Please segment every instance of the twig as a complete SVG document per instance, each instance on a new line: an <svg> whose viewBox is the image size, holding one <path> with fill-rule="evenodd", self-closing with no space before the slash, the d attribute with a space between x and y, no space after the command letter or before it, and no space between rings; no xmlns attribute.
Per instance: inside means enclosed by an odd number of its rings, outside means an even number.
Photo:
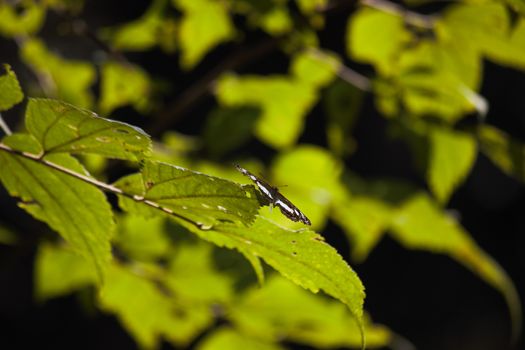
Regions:
<svg viewBox="0 0 525 350"><path fill-rule="evenodd" d="M366 6L380 10L384 12L392 14L397 15L404 18L407 23L417 27L420 27L430 29L434 28L434 24L436 17L432 15L426 15L411 11L395 3L385 0L361 0L360 3Z"/></svg>
<svg viewBox="0 0 525 350"><path fill-rule="evenodd" d="M11 135L12 133L11 129L9 127L5 122L0 112L0 129L2 129L6 135Z"/></svg>
<svg viewBox="0 0 525 350"><path fill-rule="evenodd" d="M337 76L344 81L364 91L371 91L371 84L370 79L354 70L344 65L343 63L339 63L336 73ZM331 58L322 51L316 48L312 48L308 50L320 59L327 60Z"/></svg>
<svg viewBox="0 0 525 350"><path fill-rule="evenodd" d="M141 202L149 206L162 211L166 213L191 224L202 230L202 226L176 213L171 209L164 207L157 203L142 196L128 193L117 187L79 173L55 163L49 161L43 158L44 154L37 155L26 152L24 152L13 149L6 144L0 143L0 151L4 151L39 163L92 185L106 192L126 197L137 202Z"/></svg>

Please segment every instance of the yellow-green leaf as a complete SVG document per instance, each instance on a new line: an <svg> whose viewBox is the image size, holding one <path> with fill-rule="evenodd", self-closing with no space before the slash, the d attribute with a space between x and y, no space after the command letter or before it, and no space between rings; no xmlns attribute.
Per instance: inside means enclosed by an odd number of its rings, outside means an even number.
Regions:
<svg viewBox="0 0 525 350"><path fill-rule="evenodd" d="M323 87L331 82L336 76L336 74L340 67L340 62L337 56L319 51L307 50L295 55L291 64L291 74L305 84L319 88Z"/></svg>
<svg viewBox="0 0 525 350"><path fill-rule="evenodd" d="M305 344L317 348L355 348L361 346L361 338L359 329L352 315L344 305L321 295L313 295L283 278L274 274L262 287L249 289L232 308L228 318L244 333L251 336L269 341L278 341L282 340ZM388 345L391 335L389 330L385 326L371 324L370 320L366 319L365 330L368 347L374 348Z"/></svg>
<svg viewBox="0 0 525 350"><path fill-rule="evenodd" d="M184 13L183 17L180 24L179 34L180 46L182 51L181 64L183 68L190 69L199 62L208 51L217 45L232 38L234 34L234 28L229 17L226 3L210 0L173 0L174 5Z"/></svg>
<svg viewBox="0 0 525 350"><path fill-rule="evenodd" d="M259 139L276 148L285 148L294 144L302 131L303 123L303 118L317 100L316 90L313 86L282 76L259 77L255 76L247 76L239 77L232 75L224 75L216 84L216 94L220 102L227 106L237 106L250 105L259 107L262 112L256 124L256 134Z"/></svg>
<svg viewBox="0 0 525 350"><path fill-rule="evenodd" d="M269 265L296 284L315 293L320 290L346 304L357 323L363 346L364 344L364 324L363 317L364 287L356 274L337 252L334 248L324 242L323 238L313 231L305 230L292 230L281 227L262 217L258 218L250 228L227 223L215 225L211 230L201 230L196 227L185 222L181 222L186 228L200 237L220 246L238 250L245 255L250 254L261 258Z"/></svg>
<svg viewBox="0 0 525 350"><path fill-rule="evenodd" d="M486 124L479 126L477 132L480 150L497 166L503 171L510 176L512 176L521 181L525 181L525 145L517 140L514 139L504 132L496 128Z"/></svg>
<svg viewBox="0 0 525 350"><path fill-rule="evenodd" d="M90 107L93 102L93 98L90 88L96 77L96 73L94 68L90 63L82 61L65 59L47 49L42 41L35 39L29 39L23 43L21 50L21 57L35 72L39 77L40 88L44 89L46 95L56 97L81 107Z"/></svg>
<svg viewBox="0 0 525 350"><path fill-rule="evenodd" d="M477 150L475 141L469 134L446 128L435 127L430 129L430 154L429 165L427 173L427 180L432 191L440 203L446 203L455 189L461 184L468 174L473 165L476 158Z"/></svg>
<svg viewBox="0 0 525 350"><path fill-rule="evenodd" d="M364 261L370 252L380 240L388 227L389 227L392 214L392 211L389 205L383 201L375 199L371 197L359 196L348 198L334 206L331 216L344 230L346 234L351 240L352 256L356 261Z"/></svg>
<svg viewBox="0 0 525 350"><path fill-rule="evenodd" d="M45 222L68 242L76 252L88 259L101 279L111 258L110 246L109 242L115 227L110 206L104 194L98 189L82 180L48 166L39 161L16 155L0 149L0 179L11 195L20 198L19 205L36 218ZM87 176L85 171L75 158L67 154L52 154L45 157L45 160L78 173L83 176ZM9 141L14 135L5 138L4 142L9 145ZM18 137L17 146L22 146L21 137ZM29 135L25 135L27 140L26 145L31 143Z"/></svg>
<svg viewBox="0 0 525 350"><path fill-rule="evenodd" d="M109 114L115 109L130 104L139 111L143 111L147 109L149 102L149 97L151 89L151 84L147 73L139 67L135 65L122 63L114 61L108 61L102 66L101 77L101 97L99 103L99 107L102 113Z"/></svg>
<svg viewBox="0 0 525 350"><path fill-rule="evenodd" d="M238 332L233 329L226 327L221 327L209 335L197 345L196 350L222 350L226 349L231 350L244 350L248 349L253 350L285 350L285 348L277 344L250 337Z"/></svg>
<svg viewBox="0 0 525 350"><path fill-rule="evenodd" d="M11 69L9 65L5 64L4 67L6 74L0 76L0 111L4 111L9 109L20 102L21 102L24 96L19 84L19 83L15 74Z"/></svg>
<svg viewBox="0 0 525 350"><path fill-rule="evenodd" d="M241 186L232 182L168 164L154 161L145 161L141 174L128 176L118 181L116 185L126 192L136 196L132 199L120 195L121 205L127 210L147 215L159 207L164 208L164 212L169 212L181 219L203 228L210 227L221 221L240 222L247 225L253 221L260 205L258 195L253 186ZM157 210L156 215L161 214Z"/></svg>
<svg viewBox="0 0 525 350"><path fill-rule="evenodd" d="M35 295L38 300L45 300L66 295L85 287L96 283L96 275L87 261L66 247L61 247L48 244L42 244L39 247L35 262L34 282L35 284Z"/></svg>
<svg viewBox="0 0 525 350"><path fill-rule="evenodd" d="M119 233L116 237L116 245L121 249L125 256L131 259L141 261L152 261L164 257L169 253L171 245L165 229L165 218L161 217L157 217L148 219L138 216L130 215L126 215L119 220Z"/></svg>
<svg viewBox="0 0 525 350"><path fill-rule="evenodd" d="M178 305L175 298L163 291L152 281L129 269L113 265L108 271L108 277L99 294L99 303L101 308L116 314L124 326L131 334L142 348L149 349L154 349L158 347L161 336L177 345L183 345L191 341L194 337L211 323L212 319L211 310L198 306Z"/></svg>
<svg viewBox="0 0 525 350"><path fill-rule="evenodd" d="M521 330L521 304L513 282L499 264L478 246L461 226L451 217L445 214L433 203L429 197L423 194L419 194L407 201L398 211L392 221L392 236L409 249L422 249L441 254L446 254L465 266L503 294L507 304L511 317L513 328L513 337L517 336Z"/></svg>
<svg viewBox="0 0 525 350"><path fill-rule="evenodd" d="M26 124L27 129L38 141L42 146L45 153L99 154L105 157L132 160L136 161L141 159L150 152L151 144L149 137L140 129L122 122L114 121L102 118L91 112L60 101L47 99L30 99L27 107Z"/></svg>
<svg viewBox="0 0 525 350"><path fill-rule="evenodd" d="M0 3L0 34L7 37L12 37L18 35L29 35L38 31L44 22L46 13L46 8L44 4L34 1L21 1L11 4L8 1Z"/></svg>
<svg viewBox="0 0 525 350"><path fill-rule="evenodd" d="M365 7L357 10L349 20L347 27L346 40L347 51L349 56L358 61L372 63L379 73L387 75L395 73L396 66L395 62L400 52L409 41L411 37L410 33L405 26L404 19L400 16L375 9Z"/></svg>

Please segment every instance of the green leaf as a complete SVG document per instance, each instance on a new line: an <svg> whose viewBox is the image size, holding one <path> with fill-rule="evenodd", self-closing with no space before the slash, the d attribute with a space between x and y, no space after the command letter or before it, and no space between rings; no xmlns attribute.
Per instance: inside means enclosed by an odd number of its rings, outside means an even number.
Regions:
<svg viewBox="0 0 525 350"><path fill-rule="evenodd" d="M331 215L337 224L343 228L346 234L351 240L352 258L360 262L364 261L370 252L380 240L389 226L392 215L392 210L388 204L383 201L371 197L359 196L346 199L334 207Z"/></svg>
<svg viewBox="0 0 525 350"><path fill-rule="evenodd" d="M249 107L240 107L238 108L229 108L217 109L211 112L207 119L203 134L208 152L214 157L219 157L231 151L247 142L251 136L257 119L259 115L259 110ZM228 135L228 137L223 136Z"/></svg>
<svg viewBox="0 0 525 350"><path fill-rule="evenodd" d="M101 33L103 37L110 38L113 47L120 50L137 51L144 51L151 48L157 44L159 39L159 33L161 33L163 22L162 14L165 10L166 0L154 0L151 4L142 17L113 28L106 28Z"/></svg>
<svg viewBox="0 0 525 350"><path fill-rule="evenodd" d="M234 28L231 22L228 14L227 5L221 2L209 0L172 0L175 6L183 12L184 14L180 24L179 34L180 46L182 51L181 64L183 68L189 69L196 65L210 49L223 42L231 39L234 34Z"/></svg>
<svg viewBox="0 0 525 350"><path fill-rule="evenodd" d="M131 104L139 112L145 111L148 107L149 102L148 100L151 90L151 84L147 73L138 66L130 64L125 64L114 61L110 61L103 64L101 72L101 97L99 103L99 108L103 114L109 114L117 108Z"/></svg>
<svg viewBox="0 0 525 350"><path fill-rule="evenodd" d="M82 61L65 59L58 55L49 51L45 46L43 42L37 39L29 39L23 43L20 54L24 62L28 64L35 72L39 78L40 87L44 90L45 95L59 98L77 106L89 108L93 102L93 97L89 87L94 83L96 76L96 72L93 66L89 63Z"/></svg>
<svg viewBox="0 0 525 350"><path fill-rule="evenodd" d="M128 176L118 181L115 185L127 193L135 195L133 199L122 196L118 197L124 209L140 214L147 215L153 210L157 210L155 206L160 206L180 219L204 228L211 227L221 221L239 222L248 225L253 221L260 205L257 193L253 186L241 186L232 182L174 166L169 164L151 161L145 161L141 174ZM153 211L154 215L159 215L158 211ZM147 204L153 202L153 206Z"/></svg>
<svg viewBox="0 0 525 350"><path fill-rule="evenodd" d="M116 314L124 326L131 334L142 348L149 349L158 348L160 336L179 346L184 345L190 341L211 323L212 319L211 310L201 306L176 304L177 299L158 288L156 283L140 275L140 271L135 273L120 266L112 266L108 271L108 280L103 286L99 295L99 304L102 309Z"/></svg>
<svg viewBox="0 0 525 350"><path fill-rule="evenodd" d="M114 225L111 208L102 192L92 185L70 175L52 168L35 159L30 159L0 150L0 178L11 195L20 198L19 206L28 212L36 218L45 222L54 230L58 232L73 248L77 252L90 261L101 279L111 258L110 246L109 241L114 230ZM85 171L75 158L67 154L52 154L45 157L44 160L86 176ZM31 138L27 134L25 145L31 145ZM24 135L19 134L17 142L19 146ZM3 140L9 146L12 135ZM28 146L28 150L35 146Z"/></svg>
<svg viewBox="0 0 525 350"><path fill-rule="evenodd" d="M511 35L511 19L506 7L502 3L494 2L486 2L488 3L463 4L448 7L436 26L440 40L447 42L457 42L459 46L468 49L472 48L486 57L499 63L525 69L525 49L523 27L523 19L519 19Z"/></svg>
<svg viewBox="0 0 525 350"><path fill-rule="evenodd" d="M165 229L165 218L159 217L148 219L138 216L130 215L126 215L119 220L119 233L116 237L116 244L126 256L134 260L145 261L152 261L166 256L170 250L171 245Z"/></svg>
<svg viewBox="0 0 525 350"><path fill-rule="evenodd" d="M514 338L518 335L521 329L521 304L516 290L512 281L500 265L477 245L468 234L453 218L446 215L424 194L419 194L407 201L398 211L392 221L392 236L409 249L421 249L448 255L469 269L499 291L505 298L511 317Z"/></svg>
<svg viewBox="0 0 525 350"><path fill-rule="evenodd" d="M435 127L430 129L430 155L429 166L427 174L427 180L432 191L440 203L446 203L455 189L462 183L469 173L475 161L477 153L477 149L475 141L469 134L452 130L447 128Z"/></svg>
<svg viewBox="0 0 525 350"><path fill-rule="evenodd" d="M323 87L331 82L336 76L341 64L339 58L335 55L313 50L307 50L295 55L291 64L291 72L294 77L305 84L319 88Z"/></svg>
<svg viewBox="0 0 525 350"><path fill-rule="evenodd" d="M30 1L20 1L16 5L3 2L0 5L0 34L7 37L13 37L19 35L29 35L38 31L44 22L46 13L45 5L38 2Z"/></svg>
<svg viewBox="0 0 525 350"><path fill-rule="evenodd" d="M346 304L356 321L364 344L363 304L365 295L363 286L357 275L341 257L334 248L324 242L323 238L313 231L305 230L292 230L281 227L262 217L258 217L254 224L248 228L228 223L218 224L209 230L201 230L196 227L185 222L180 222L183 226L203 239L223 247L236 249L245 255L250 254L261 258L276 270L296 284L315 293L321 290Z"/></svg>
<svg viewBox="0 0 525 350"><path fill-rule="evenodd" d="M405 25L404 20L401 16L370 8L364 7L357 10L352 16L347 24L346 43L348 55L357 61L370 63L374 65L378 72L385 75L390 75L396 73L396 66L395 62L404 46L410 41L411 36Z"/></svg>
<svg viewBox="0 0 525 350"><path fill-rule="evenodd" d="M0 111L4 111L9 109L20 102L21 102L24 96L16 76L9 65L4 64L4 68L7 74L0 76Z"/></svg>
<svg viewBox="0 0 525 350"><path fill-rule="evenodd" d="M274 274L262 287L249 289L233 307L228 317L243 333L259 339L270 341L286 341L305 344L317 348L334 348L359 347L361 343L360 331L353 317L346 307L342 304L319 295L313 295L283 278ZM366 332L367 346L372 348L385 346L389 344L391 335L389 330L385 327L373 324L367 319L365 327Z"/></svg>
<svg viewBox="0 0 525 350"><path fill-rule="evenodd" d="M256 76L248 76L238 77L234 75L224 75L216 84L216 94L221 104L234 107L248 105L260 107L262 113L256 124L256 136L264 142L276 148L283 148L292 146L296 141L302 130L302 122L306 114L313 106L317 99L316 89L312 86L293 79L281 76L260 77Z"/></svg>
<svg viewBox="0 0 525 350"><path fill-rule="evenodd" d="M35 261L34 284L35 282L35 295L37 299L43 301L51 298L63 296L93 284L97 283L97 277L93 270L86 260L66 247L55 246L46 243L39 246L38 252Z"/></svg>
<svg viewBox="0 0 525 350"><path fill-rule="evenodd" d="M214 255L214 246L201 240L191 240L187 239L185 242L178 241L176 245L176 249L169 262L169 273L165 280L168 287L176 294L179 299L211 305L212 304L226 304L233 301L234 292L233 279L225 273L220 273Z"/></svg>
<svg viewBox="0 0 525 350"><path fill-rule="evenodd" d="M297 3L300 9L303 13L309 14L314 13L324 8L329 2L329 0L296 0Z"/></svg>
<svg viewBox="0 0 525 350"><path fill-rule="evenodd" d="M30 99L27 109L26 126L28 130L39 142L47 153L97 154L110 158L124 159L136 161L141 159L150 152L151 143L148 135L138 128L125 123L106 119L99 117L94 113L57 100L43 99Z"/></svg>
<svg viewBox="0 0 525 350"><path fill-rule="evenodd" d="M195 347L198 350L221 350L225 349L232 350L243 350L247 349L254 350L284 350L285 348L277 344L264 341L254 338L252 338L227 327L221 327L209 335Z"/></svg>
<svg viewBox="0 0 525 350"><path fill-rule="evenodd" d="M480 150L497 166L508 175L525 182L525 146L517 140L512 138L504 132L496 128L486 124L484 124L477 128L477 134Z"/></svg>

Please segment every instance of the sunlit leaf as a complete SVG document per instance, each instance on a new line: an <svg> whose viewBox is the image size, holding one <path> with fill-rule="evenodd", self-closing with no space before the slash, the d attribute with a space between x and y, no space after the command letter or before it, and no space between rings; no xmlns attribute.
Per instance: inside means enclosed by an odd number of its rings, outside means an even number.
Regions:
<svg viewBox="0 0 525 350"><path fill-rule="evenodd" d="M282 350L286 349L278 344L265 341L250 337L238 332L233 329L225 327L223 327L216 330L199 343L196 348L198 350L221 350L225 349L234 350L244 350L248 349L253 350Z"/></svg>
<svg viewBox="0 0 525 350"><path fill-rule="evenodd" d="M305 84L319 88L324 86L331 82L335 78L336 74L340 67L340 62L337 56L319 51L309 50L298 53L294 58L291 64L291 74Z"/></svg>
<svg viewBox="0 0 525 350"><path fill-rule="evenodd" d="M231 301L233 297L233 279L223 273L219 273L216 262L214 259L214 247L208 243L201 240L186 240L185 242L177 241L176 249L169 262L169 273L166 279L167 286L171 288L180 299L209 304L218 303L226 303Z"/></svg>
<svg viewBox="0 0 525 350"><path fill-rule="evenodd" d="M385 202L371 197L359 197L353 196L333 207L332 217L344 230L346 234L351 240L352 256L356 261L364 261L370 252L380 240L389 226L392 214L391 209Z"/></svg>
<svg viewBox="0 0 525 350"><path fill-rule="evenodd" d="M170 242L165 229L165 218L159 217L148 219L138 216L130 215L126 215L119 220L119 233L116 237L116 244L128 258L141 261L150 261L161 258L167 255L170 249Z"/></svg>
<svg viewBox="0 0 525 350"><path fill-rule="evenodd" d="M45 222L71 244L72 248L90 261L97 271L101 279L111 258L110 246L109 241L115 228L110 207L104 194L98 189L82 180L52 168L38 161L0 150L0 178L11 195L20 198L19 206L24 209L36 218ZM67 154L52 154L45 157L45 160L74 171L86 177L85 171L75 158ZM34 149L36 141L27 135L13 135L4 138L4 143L14 147L8 140L16 138L16 147L21 151ZM26 149L20 149L24 137Z"/></svg>
<svg viewBox="0 0 525 350"><path fill-rule="evenodd" d="M114 61L110 61L105 63L102 67L101 76L101 97L99 102L99 106L102 113L107 114L111 113L115 109L130 104L139 111L144 111L148 106L148 96L150 95L151 85L149 78L146 72L136 65L126 64Z"/></svg>
<svg viewBox="0 0 525 350"><path fill-rule="evenodd" d="M504 132L496 128L486 124L484 124L477 129L477 133L480 149L492 162L508 175L512 176L521 181L525 181L525 145L517 140L512 138Z"/></svg>
<svg viewBox="0 0 525 350"><path fill-rule="evenodd" d="M112 158L135 160L139 160L149 153L151 146L149 136L139 129L125 123L110 120L99 117L94 113L57 100L43 99L30 99L27 109L26 126L29 132L39 141L46 153L56 153L97 154Z"/></svg>
<svg viewBox="0 0 525 350"><path fill-rule="evenodd" d="M209 0L172 0L175 6L185 14L181 20L179 34L180 46L182 51L181 66L187 69L191 68L201 60L206 53L217 45L232 38L234 34L234 28L230 20L226 5L225 3Z"/></svg>
<svg viewBox="0 0 525 350"><path fill-rule="evenodd" d="M441 19L437 23L437 32L441 41L455 41L465 49L475 49L490 59L502 64L514 66L521 69L525 68L525 48L523 24L523 19L519 20L511 33L511 20L508 11L502 3L496 2L487 2L476 4L463 4L448 7Z"/></svg>
<svg viewBox="0 0 525 350"><path fill-rule="evenodd" d="M48 244L43 244L39 247L35 262L35 271L34 275L35 291L36 298L40 300L45 300L66 295L85 287L96 283L96 275L87 261L66 247L55 246Z"/></svg>
<svg viewBox="0 0 525 350"><path fill-rule="evenodd" d="M102 31L102 36L111 38L112 46L119 50L142 51L149 49L158 43L159 35L163 24L162 13L168 0L155 0L140 18L126 23L115 28L108 28Z"/></svg>
<svg viewBox="0 0 525 350"><path fill-rule="evenodd" d="M117 182L117 186L128 193L136 195L135 200L120 195L121 203L125 209L148 215L152 210L156 210L155 206L148 206L148 203L153 203L172 212L177 217L201 227L210 227L220 221L240 222L247 225L253 221L260 205L258 197L253 186L241 186L232 182L168 164L151 161L146 161L140 174L125 177ZM156 215L161 214L157 210Z"/></svg>
<svg viewBox="0 0 525 350"><path fill-rule="evenodd" d="M433 193L434 193L440 203L446 203L453 192L467 176L475 161L477 152L475 141L469 134L443 128L435 127L430 130L430 155L429 166L427 174L427 180Z"/></svg>
<svg viewBox="0 0 525 350"><path fill-rule="evenodd" d="M245 333L261 339L272 341L283 340L306 344L318 348L337 348L350 347L355 348L361 345L360 331L353 317L346 307L342 304L324 297L311 294L281 277L273 275L262 287L249 289L233 307L229 317L237 327ZM388 346L390 338L390 331L385 327L373 324L366 319L365 330L368 347Z"/></svg>
<svg viewBox="0 0 525 350"><path fill-rule="evenodd" d="M328 4L329 0L296 0L297 3L302 12L307 13L312 13L314 12L322 9Z"/></svg>
<svg viewBox="0 0 525 350"><path fill-rule="evenodd" d="M82 61L65 59L47 49L42 41L35 39L31 39L24 42L21 49L21 57L37 74L40 87L45 91L46 95L56 97L81 107L90 107L93 102L93 97L90 91L90 86L95 82L96 74L94 67L90 63Z"/></svg>
<svg viewBox="0 0 525 350"><path fill-rule="evenodd" d="M0 76L0 111L4 111L9 109L20 102L21 102L24 96L19 84L19 83L15 74L11 69L9 65L5 64L4 67L6 74Z"/></svg>
<svg viewBox="0 0 525 350"><path fill-rule="evenodd" d="M276 6L271 10L263 13L257 21L260 27L267 32L272 35L281 35L290 31L293 27L293 23L287 8L284 6Z"/></svg>
<svg viewBox="0 0 525 350"><path fill-rule="evenodd" d="M346 39L347 53L354 59L359 61L372 63L379 72L386 75L395 73L396 64L393 64L402 49L410 40L411 36L404 23L404 19L400 16L375 9L365 7L357 10L349 20L347 28Z"/></svg>
<svg viewBox="0 0 525 350"><path fill-rule="evenodd" d="M315 88L307 84L281 76L260 77L254 76L247 76L239 77L232 75L225 75L217 82L216 93L220 102L227 106L239 106L250 105L259 107L262 112L260 117L257 121L255 131L258 138L276 148L285 148L294 144L303 128L303 119L315 102L317 97Z"/></svg>
<svg viewBox="0 0 525 350"><path fill-rule="evenodd" d="M227 223L218 224L209 230L200 230L196 226L181 222L186 228L200 237L220 246L237 249L246 256L248 252L261 258L284 276L300 286L313 292L322 291L346 304L358 325L358 329L363 331L363 311L364 289L358 277L350 267L332 247L324 242L323 238L314 232L307 230L292 230L281 227L262 217L258 218L249 228Z"/></svg>
<svg viewBox="0 0 525 350"><path fill-rule="evenodd" d="M176 344L184 344L191 340L211 322L211 311L198 307L185 307L177 304L175 299L160 289L155 283L140 275L140 271L135 273L120 266L112 266L108 271L108 280L103 286L99 295L99 303L102 309L116 314L124 326L142 347L148 349L153 349L158 346L161 336Z"/></svg>
<svg viewBox="0 0 525 350"><path fill-rule="evenodd" d="M467 233L453 218L446 215L425 194L418 194L408 201L399 209L392 221L392 235L401 243L410 249L422 249L441 254L446 254L461 263L502 293L507 302L513 326L513 336L516 337L521 328L521 304L515 287L507 274L498 263L478 246Z"/></svg>
<svg viewBox="0 0 525 350"><path fill-rule="evenodd" d="M29 35L38 31L42 25L45 19L46 11L45 5L39 2L33 1L19 1L16 5L5 2L0 3L0 34L7 37L11 37L17 35Z"/></svg>

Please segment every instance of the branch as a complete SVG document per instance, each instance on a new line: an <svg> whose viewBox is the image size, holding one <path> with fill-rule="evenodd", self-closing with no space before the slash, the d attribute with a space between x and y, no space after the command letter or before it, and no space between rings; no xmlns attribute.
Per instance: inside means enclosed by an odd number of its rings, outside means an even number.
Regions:
<svg viewBox="0 0 525 350"><path fill-rule="evenodd" d="M162 211L168 214L176 217L201 229L201 225L194 222L174 212L170 209L162 206L155 202L145 198L143 196L127 193L117 187L98 180L94 178L79 173L55 163L49 161L43 158L45 154L37 155L33 154L12 149L12 148L0 142L0 151L4 151L14 155L20 156L26 159L37 162L58 171L90 184L106 192L126 197L137 202L141 202L149 206Z"/></svg>
<svg viewBox="0 0 525 350"><path fill-rule="evenodd" d="M0 129L2 129L6 135L11 135L12 133L12 132L7 124L2 117L1 112L0 114Z"/></svg>
<svg viewBox="0 0 525 350"><path fill-rule="evenodd" d="M416 27L420 27L430 29L434 28L434 23L437 17L433 15L426 15L411 11L395 3L385 0L361 0L360 3L366 6L377 9L381 11L403 17L406 23L410 24Z"/></svg>

